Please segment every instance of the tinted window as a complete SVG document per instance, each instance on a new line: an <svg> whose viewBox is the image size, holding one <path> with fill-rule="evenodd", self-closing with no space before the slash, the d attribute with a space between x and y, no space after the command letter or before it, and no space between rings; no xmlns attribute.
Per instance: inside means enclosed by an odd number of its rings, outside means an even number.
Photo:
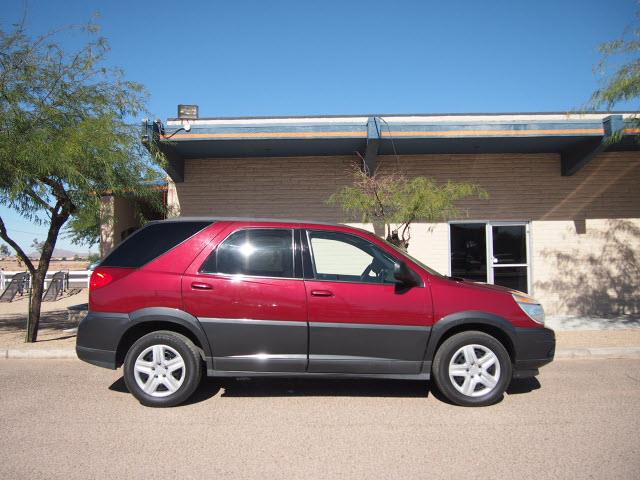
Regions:
<svg viewBox="0 0 640 480"><path fill-rule="evenodd" d="M310 231L309 236L313 257L316 278L322 280L349 281L371 283L396 283L393 276L394 264L394 259L385 252L373 244L359 237L338 232L318 231Z"/></svg>
<svg viewBox="0 0 640 480"><path fill-rule="evenodd" d="M486 239L486 224L482 223L471 223L467 224L450 224L450 231L451 257L451 276L458 277L481 282L487 282Z"/></svg>
<svg viewBox="0 0 640 480"><path fill-rule="evenodd" d="M248 229L236 232L225 239L207 259L201 268L202 272L211 273L240 274L258 276L293 278L294 274L293 269L292 230L286 229Z"/></svg>
<svg viewBox="0 0 640 480"><path fill-rule="evenodd" d="M147 226L130 236L101 262L100 266L137 268L162 255L199 231L211 224L211 222L188 222L168 222L154 223Z"/></svg>

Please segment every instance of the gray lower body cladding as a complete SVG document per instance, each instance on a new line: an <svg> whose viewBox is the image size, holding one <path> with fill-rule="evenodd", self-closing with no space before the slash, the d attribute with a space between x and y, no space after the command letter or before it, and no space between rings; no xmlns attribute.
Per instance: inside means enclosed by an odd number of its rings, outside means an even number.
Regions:
<svg viewBox="0 0 640 480"><path fill-rule="evenodd" d="M202 335L206 344L205 353L208 375L233 376L279 376L374 377L416 379L427 379L432 365L429 351L435 351L432 344L438 340L431 336L431 327L318 322L203 318L198 321L184 312L173 310L179 314L174 320L183 327L192 324L194 334ZM128 328L146 319L172 319L170 309L148 309L142 314L90 312L81 322L78 329L76 352L81 360L102 367L114 369L118 367L117 351L119 342ZM536 375L538 367L553 361L555 346L554 331L544 328L512 329L512 337L515 351L514 376L519 377Z"/></svg>
<svg viewBox="0 0 640 480"><path fill-rule="evenodd" d="M200 322L210 341L213 353L213 369L217 371L314 373L357 374L377 374L408 375L420 373L430 328L389 325L368 325L345 323L329 323L294 321L201 318Z"/></svg>

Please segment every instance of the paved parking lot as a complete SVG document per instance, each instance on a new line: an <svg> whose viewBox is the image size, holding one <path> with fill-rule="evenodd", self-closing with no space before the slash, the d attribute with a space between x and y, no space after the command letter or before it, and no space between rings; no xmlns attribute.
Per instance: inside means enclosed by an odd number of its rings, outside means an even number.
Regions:
<svg viewBox="0 0 640 480"><path fill-rule="evenodd" d="M100 370L75 360L4 360L0 362L0 424L1 446L0 478L214 478L454 478L640 478L640 360L563 360L544 368L538 380L515 383L501 404L481 409L458 408L441 402L424 383L392 381L248 380L203 383L192 404L165 410L143 408L126 391L119 371Z"/></svg>

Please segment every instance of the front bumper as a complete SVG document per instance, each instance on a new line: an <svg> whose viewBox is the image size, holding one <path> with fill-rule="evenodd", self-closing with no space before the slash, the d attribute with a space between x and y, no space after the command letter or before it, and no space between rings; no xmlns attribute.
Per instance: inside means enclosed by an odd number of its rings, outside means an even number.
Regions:
<svg viewBox="0 0 640 480"><path fill-rule="evenodd" d="M110 313L94 312L90 311L80 323L78 327L76 346L76 351L78 358L91 364L110 369L116 369L118 365L116 355L118 344L130 321L129 315L122 313Z"/></svg>
<svg viewBox="0 0 640 480"><path fill-rule="evenodd" d="M543 366L553 361L555 353L555 348L556 344L554 331L548 328L517 328L514 338L514 349L515 353L514 370L513 377L518 378L532 376L536 375L539 367Z"/></svg>

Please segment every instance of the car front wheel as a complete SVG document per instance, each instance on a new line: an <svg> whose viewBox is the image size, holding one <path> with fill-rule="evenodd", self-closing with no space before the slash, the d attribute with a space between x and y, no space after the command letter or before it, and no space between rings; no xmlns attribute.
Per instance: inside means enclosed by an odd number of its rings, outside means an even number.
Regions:
<svg viewBox="0 0 640 480"><path fill-rule="evenodd" d="M512 368L510 357L503 345L495 338L485 333L477 331L468 331L456 334L444 341L436 353L432 370L435 382L443 395L453 403L463 406L484 406L493 404L499 401L502 397L511 380Z"/></svg>
<svg viewBox="0 0 640 480"><path fill-rule="evenodd" d="M157 407L168 407L178 405L190 397L199 384L202 373L201 358L197 348L190 339L180 334L169 331L156 331L143 336L134 343L127 353L124 363L124 379L128 389L143 405Z"/></svg>

